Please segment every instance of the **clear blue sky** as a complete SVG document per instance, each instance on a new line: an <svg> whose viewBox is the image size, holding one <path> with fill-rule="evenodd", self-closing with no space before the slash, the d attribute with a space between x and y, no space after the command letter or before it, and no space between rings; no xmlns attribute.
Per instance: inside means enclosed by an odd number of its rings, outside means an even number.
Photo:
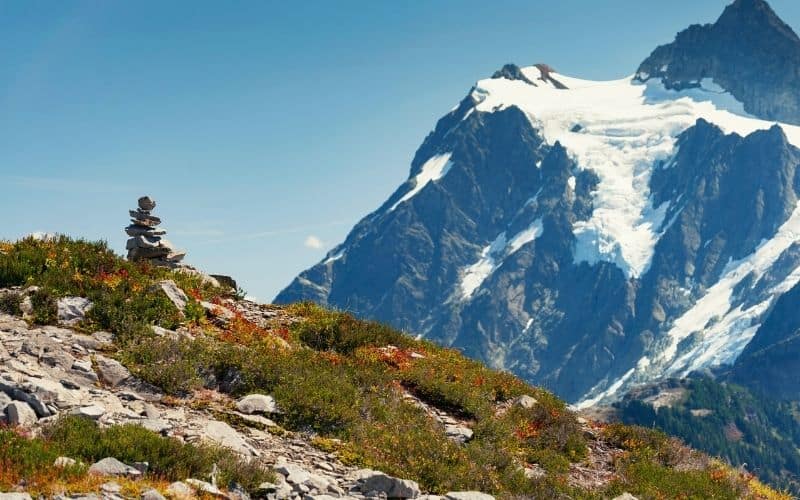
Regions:
<svg viewBox="0 0 800 500"><path fill-rule="evenodd" d="M126 216L139 194L153 195L172 242L188 251L187 261L209 272L232 274L250 294L268 301L300 271L320 260L361 217L378 206L407 176L411 155L437 120L464 96L474 81L486 77L507 61L523 65L544 61L563 73L590 78L617 78L631 73L656 45L671 41L676 31L694 22L712 22L727 4L725 0L394 1L216 2L5 0L0 5L0 239L14 239L33 231L58 232L108 241L120 252L124 250ZM774 0L771 5L791 26L800 26L800 1ZM319 238L323 248L309 248L308 236Z"/></svg>

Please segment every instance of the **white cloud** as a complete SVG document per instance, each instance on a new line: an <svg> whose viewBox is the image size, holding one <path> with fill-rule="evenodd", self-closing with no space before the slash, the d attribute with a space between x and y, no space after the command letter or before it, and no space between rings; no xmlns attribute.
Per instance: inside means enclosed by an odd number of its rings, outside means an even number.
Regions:
<svg viewBox="0 0 800 500"><path fill-rule="evenodd" d="M304 242L304 246L315 250L319 250L323 248L324 244L321 239L314 235L310 235L306 237Z"/></svg>

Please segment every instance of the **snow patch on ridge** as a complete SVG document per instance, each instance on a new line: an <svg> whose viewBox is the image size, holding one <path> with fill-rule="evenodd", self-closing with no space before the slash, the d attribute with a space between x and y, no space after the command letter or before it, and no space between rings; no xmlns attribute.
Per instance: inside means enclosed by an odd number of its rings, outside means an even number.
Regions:
<svg viewBox="0 0 800 500"><path fill-rule="evenodd" d="M698 86L681 90L668 90L660 80L648 80L645 84L646 88L644 94L647 104L656 104L681 98L688 98L696 102L710 102L715 108L752 119L757 119L744 110L744 104L738 100L721 86L715 83L712 78L704 78L698 82Z"/></svg>
<svg viewBox="0 0 800 500"><path fill-rule="evenodd" d="M729 263L719 281L715 284L682 315L674 321L671 328L661 342L652 348L650 355L640 359L637 366L603 391L606 382L597 385L586 398L577 404L577 408L584 408L615 396L621 388L670 376L684 377L693 371L705 367L730 363L734 361L756 333L763 314L781 294L800 282L800 268L796 269L785 279L768 291L766 299L748 307L732 304L734 289L752 273L754 284L776 263L782 253L800 238L800 202L790 217L778 230L774 238L762 242L752 254L738 261ZM680 345L691 337L691 342L687 348Z"/></svg>
<svg viewBox="0 0 800 500"><path fill-rule="evenodd" d="M590 220L577 222L573 228L576 239L575 260L591 262L606 261L616 264L629 277L638 277L648 269L669 205L653 206L649 190L649 180L654 166L674 155L677 136L701 118L718 125L725 133L735 132L743 135L771 127L774 123L743 116L725 91L708 79L698 83L699 87L688 91L659 93L653 85L636 84L631 77L610 81L588 81L551 72L552 77L569 87L565 90L545 85L534 87L523 82L504 79L479 80L473 93L481 98L475 109L482 112L492 112L514 106L521 108L550 145L560 141L581 168L594 170L600 180L597 190L592 193L594 210ZM791 143L800 146L800 127L781 125ZM538 68L522 68L523 74L535 81L542 74Z"/></svg>
<svg viewBox="0 0 800 500"><path fill-rule="evenodd" d="M457 287L457 292L459 300L468 300L483 283L502 263L504 259L513 254L525 245L536 239L543 231L542 219L536 219L531 225L514 235L511 239L507 239L506 232L501 233L492 243L483 249L479 260L465 269L460 282Z"/></svg>
<svg viewBox="0 0 800 500"><path fill-rule="evenodd" d="M445 153L443 154L438 154L427 160L423 165L420 172L414 177L413 182L414 187L392 206L388 211L393 211L397 206L415 196L420 191L430 182L434 182L444 177L447 173L452 165L450 161L451 153Z"/></svg>
<svg viewBox="0 0 800 500"><path fill-rule="evenodd" d="M347 249L343 248L327 257L323 262L323 264L329 264L336 261L341 259L345 254Z"/></svg>

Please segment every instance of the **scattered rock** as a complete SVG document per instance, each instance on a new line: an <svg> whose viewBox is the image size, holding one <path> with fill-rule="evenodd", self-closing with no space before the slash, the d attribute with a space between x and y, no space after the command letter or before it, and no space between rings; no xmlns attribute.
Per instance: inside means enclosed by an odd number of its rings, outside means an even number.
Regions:
<svg viewBox="0 0 800 500"><path fill-rule="evenodd" d="M271 427L275 427L278 425L273 421L260 415L253 414L251 415L238 412L232 412L232 414L242 419L243 423L248 426L257 428L262 430Z"/></svg>
<svg viewBox="0 0 800 500"><path fill-rule="evenodd" d="M214 278L220 285L231 289L234 291L238 290L237 284L235 280L231 277L226 275L213 274L209 276Z"/></svg>
<svg viewBox="0 0 800 500"><path fill-rule="evenodd" d="M142 492L141 496L141 500L167 500L158 490L151 488Z"/></svg>
<svg viewBox="0 0 800 500"><path fill-rule="evenodd" d="M638 498L629 493L626 492L614 498L613 500L638 500Z"/></svg>
<svg viewBox="0 0 800 500"><path fill-rule="evenodd" d="M390 498L407 498L416 499L421 493L418 485L415 481L399 479L377 471L363 471L361 483L361 490L363 493L376 492L383 493Z"/></svg>
<svg viewBox="0 0 800 500"><path fill-rule="evenodd" d="M215 486L210 483L196 479L187 479L185 482L199 492L210 495L222 498L228 498L225 494Z"/></svg>
<svg viewBox="0 0 800 500"><path fill-rule="evenodd" d="M282 463L275 466L275 471L283 475L288 483L297 484L303 484L311 477L310 473L297 465L285 463Z"/></svg>
<svg viewBox="0 0 800 500"><path fill-rule="evenodd" d="M92 372L92 365L90 360L86 359L87 360L76 360L73 362L72 369L77 371L86 372Z"/></svg>
<svg viewBox="0 0 800 500"><path fill-rule="evenodd" d="M0 493L0 500L33 500L29 493L9 492L7 493Z"/></svg>
<svg viewBox="0 0 800 500"><path fill-rule="evenodd" d="M532 408L538 404L537 400L531 396L527 395L522 395L514 400L514 404L517 406L528 409Z"/></svg>
<svg viewBox="0 0 800 500"><path fill-rule="evenodd" d="M28 427L34 425L38 421L36 413L34 411L27 403L19 401L15 401L8 404L5 408L6 422L10 425L15 425L24 427Z"/></svg>
<svg viewBox="0 0 800 500"><path fill-rule="evenodd" d="M149 462L144 461L142 462L134 462L130 465L139 471L143 474L147 473L149 469Z"/></svg>
<svg viewBox="0 0 800 500"><path fill-rule="evenodd" d="M111 480L110 482L104 483L100 488L102 492L113 494L117 494L121 492L122 488L120 484Z"/></svg>
<svg viewBox="0 0 800 500"><path fill-rule="evenodd" d="M146 429L150 430L150 431L162 434L171 429L172 425L166 421L161 419L154 419L148 418L141 421L140 425Z"/></svg>
<svg viewBox="0 0 800 500"><path fill-rule="evenodd" d="M54 462L53 466L57 468L66 468L76 466L78 462L74 459L67 457L62 456L57 458Z"/></svg>
<svg viewBox="0 0 800 500"><path fill-rule="evenodd" d="M34 310L33 309L33 304L30 295L25 295L19 305L19 306L23 319L28 320L32 318Z"/></svg>
<svg viewBox="0 0 800 500"><path fill-rule="evenodd" d="M67 389L75 390L79 390L80 389L80 385L76 384L76 383L66 379L60 379L59 383Z"/></svg>
<svg viewBox="0 0 800 500"><path fill-rule="evenodd" d="M464 443L470 440L473 436L473 431L467 427L459 425L445 425L445 432L447 437L459 443Z"/></svg>
<svg viewBox="0 0 800 500"><path fill-rule="evenodd" d="M204 430L204 434L206 438L224 447L229 448L238 453L245 456L254 456L255 453L252 447L231 427L227 424L223 422L212 420L207 423Z"/></svg>
<svg viewBox="0 0 800 500"><path fill-rule="evenodd" d="M176 307L179 311L183 312L189 300L188 296L177 285L173 280L162 280L157 285L158 289L162 291Z"/></svg>
<svg viewBox="0 0 800 500"><path fill-rule="evenodd" d="M546 471L538 464L532 464L524 469L524 473L526 478L535 480L543 478L547 475Z"/></svg>
<svg viewBox="0 0 800 500"><path fill-rule="evenodd" d="M101 381L111 387L117 387L131 377L131 373L119 362L101 355L98 355L94 357L96 371Z"/></svg>
<svg viewBox="0 0 800 500"><path fill-rule="evenodd" d="M286 499L291 497L293 491L291 487L282 476L279 476L276 483L263 483L259 485L258 490L259 496L263 497L267 495L274 495L274 498L279 499Z"/></svg>
<svg viewBox="0 0 800 500"><path fill-rule="evenodd" d="M73 414L94 420L98 420L106 413L106 409L101 406L97 404L80 407L73 410Z"/></svg>
<svg viewBox="0 0 800 500"><path fill-rule="evenodd" d="M225 307L205 301L200 301L201 306L204 308L207 314L223 322L227 322L232 320L235 318L235 314L231 311Z"/></svg>
<svg viewBox="0 0 800 500"><path fill-rule="evenodd" d="M445 498L448 500L494 500L494 496L485 493L474 491L462 491L460 492L450 492L446 493Z"/></svg>
<svg viewBox="0 0 800 500"><path fill-rule="evenodd" d="M166 492L169 497L179 499L183 499L192 498L194 493L194 489L182 481L178 481L170 484L167 489Z"/></svg>
<svg viewBox="0 0 800 500"><path fill-rule="evenodd" d="M254 413L271 414L277 412L277 404L272 396L259 394L251 394L241 398L236 404L236 408L241 412L249 415Z"/></svg>
<svg viewBox="0 0 800 500"><path fill-rule="evenodd" d="M105 476L125 476L136 477L141 476L141 472L133 467L127 465L112 457L107 457L93 464L88 471L91 474Z"/></svg>
<svg viewBox="0 0 800 500"><path fill-rule="evenodd" d="M82 297L64 297L57 300L57 317L60 324L71 326L81 322L85 319L86 314L94 304L89 300Z"/></svg>

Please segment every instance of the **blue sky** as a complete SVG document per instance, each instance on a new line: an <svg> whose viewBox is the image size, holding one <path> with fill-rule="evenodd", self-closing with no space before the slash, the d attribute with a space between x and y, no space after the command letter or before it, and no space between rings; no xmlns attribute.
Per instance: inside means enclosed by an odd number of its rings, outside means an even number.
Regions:
<svg viewBox="0 0 800 500"><path fill-rule="evenodd" d="M295 2L29 1L0 1L0 220L0 239L14 239L37 230L105 240L122 253L127 211L143 193L155 197L170 240L188 251L187 261L207 271L233 275L250 294L268 301L300 271L321 259L361 217L377 207L407 177L412 154L438 118L460 100L476 80L486 77L508 61L523 65L546 62L562 73L589 78L617 78L631 73L656 45L671 41L676 31L692 23L714 21L728 1L561 0L557 1L315 1ZM774 0L772 6L791 26L800 26L800 1Z"/></svg>

